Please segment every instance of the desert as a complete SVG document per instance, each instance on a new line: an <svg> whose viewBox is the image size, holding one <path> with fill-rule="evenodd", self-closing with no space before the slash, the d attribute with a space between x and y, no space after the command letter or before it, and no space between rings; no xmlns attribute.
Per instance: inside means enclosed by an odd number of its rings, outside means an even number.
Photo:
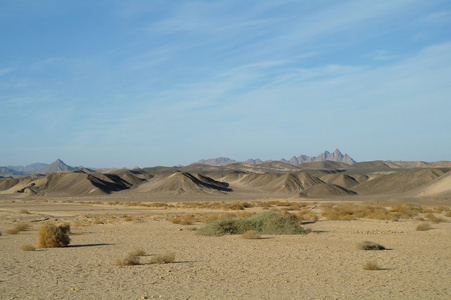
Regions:
<svg viewBox="0 0 451 300"><path fill-rule="evenodd" d="M1 264L0 293L2 299L332 299L449 299L451 282L451 197L450 170L448 162L423 165L376 161L349 165L330 161L294 165L278 162L255 165L236 163L220 166L197 164L184 167L168 167L95 171L86 169L54 172L44 175L0 179L0 238ZM250 220L270 214L296 221L296 227L305 230L294 233L236 232L228 227L224 234L205 235L201 234L206 227L224 220ZM64 247L38 247L38 237L44 224L68 224L70 243ZM363 250L365 241L382 246L380 250ZM126 258L132 253L137 253L131 261Z"/></svg>

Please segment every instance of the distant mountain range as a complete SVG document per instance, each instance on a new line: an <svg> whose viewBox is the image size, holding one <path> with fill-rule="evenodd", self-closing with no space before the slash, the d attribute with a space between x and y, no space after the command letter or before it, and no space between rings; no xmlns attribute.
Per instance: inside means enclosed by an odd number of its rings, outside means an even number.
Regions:
<svg viewBox="0 0 451 300"><path fill-rule="evenodd" d="M73 167L66 164L61 160L57 159L56 161L50 164L40 163L35 163L25 166L14 166L0 167L0 174L7 175L20 175L41 174L46 174L61 171L71 171L76 169L79 167Z"/></svg>
<svg viewBox="0 0 451 300"><path fill-rule="evenodd" d="M313 156L301 155L297 157L295 156L288 160L282 158L280 161L292 164L293 165L299 165L308 162L315 162L330 161L341 162L345 163L349 165L356 163L356 161L346 154L343 155L337 148L333 153L326 151L317 156ZM238 163L238 161L223 157L217 157L219 158L205 159L200 159L197 163L209 165L214 166L222 166L234 163ZM273 160L263 161L259 158L255 159L249 159L241 163L254 165L259 164L263 164L267 162L271 162Z"/></svg>

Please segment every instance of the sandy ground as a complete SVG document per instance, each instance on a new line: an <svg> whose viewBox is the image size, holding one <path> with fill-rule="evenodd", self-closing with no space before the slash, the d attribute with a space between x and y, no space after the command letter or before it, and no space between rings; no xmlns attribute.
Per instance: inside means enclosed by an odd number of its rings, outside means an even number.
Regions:
<svg viewBox="0 0 451 300"><path fill-rule="evenodd" d="M146 209L115 206L29 201L0 199L0 299L149 299L153 298L174 299L451 299L451 217L446 222L432 225L433 229L428 231L415 231L418 221L413 220L394 222L368 220L360 221L321 221L303 226L313 230L311 234L298 236L266 236L258 240L243 239L238 236L208 237L196 235L191 226L173 224L163 219L167 214L178 212L165 209ZM117 217L111 224L97 224L72 226L71 245L65 248L39 249L27 252L20 249L23 244L35 244L39 226L46 220L73 221L81 216ZM114 265L116 259L135 249L144 249L148 255L142 257L139 265L121 267ZM176 252L176 262L168 264L149 264L152 256L169 251ZM382 251L366 251L356 249L355 244L367 240L379 243L390 249ZM27 222L32 228L14 235L5 234L6 230L19 222ZM362 265L368 261L376 261L383 269L375 271L363 270ZM136 216L131 221L117 216ZM19 213L23 209L29 210L29 214ZM201 209L193 209L192 213L198 213Z"/></svg>

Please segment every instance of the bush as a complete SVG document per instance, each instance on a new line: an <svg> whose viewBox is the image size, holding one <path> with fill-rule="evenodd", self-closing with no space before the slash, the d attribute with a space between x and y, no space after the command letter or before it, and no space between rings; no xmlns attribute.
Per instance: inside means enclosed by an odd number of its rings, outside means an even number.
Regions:
<svg viewBox="0 0 451 300"><path fill-rule="evenodd" d="M429 213L424 216L432 222L432 223L436 223L445 222L445 219L441 217L438 217L431 213Z"/></svg>
<svg viewBox="0 0 451 300"><path fill-rule="evenodd" d="M24 244L26 245L22 245L21 250L24 251L35 251L36 249L33 245L29 244Z"/></svg>
<svg viewBox="0 0 451 300"><path fill-rule="evenodd" d="M157 256L152 257L150 263L153 264L158 264L173 263L175 260L175 253L173 252L168 252L164 254L155 255Z"/></svg>
<svg viewBox="0 0 451 300"><path fill-rule="evenodd" d="M70 242L70 238L68 235L70 231L70 224L65 224L58 226L51 223L47 223L42 226L39 230L38 235L38 241L37 243L38 247L43 248L66 247Z"/></svg>
<svg viewBox="0 0 451 300"><path fill-rule="evenodd" d="M366 270L380 270L381 268L376 262L372 261L369 261L363 265L363 269Z"/></svg>
<svg viewBox="0 0 451 300"><path fill-rule="evenodd" d="M142 249L138 249L136 250L132 252L131 251L131 255L138 256L145 256L146 254L146 252Z"/></svg>
<svg viewBox="0 0 451 300"><path fill-rule="evenodd" d="M369 241L365 241L363 242L358 244L357 247L358 249L363 250L383 250L387 249L383 246L379 244Z"/></svg>
<svg viewBox="0 0 451 300"><path fill-rule="evenodd" d="M135 265L139 264L139 256L134 253L129 253L125 257L116 260L115 265L120 266L124 266Z"/></svg>
<svg viewBox="0 0 451 300"><path fill-rule="evenodd" d="M425 222L422 222L424 223L420 223L416 228L416 231L426 231L431 229L431 225L429 223Z"/></svg>
<svg viewBox="0 0 451 300"><path fill-rule="evenodd" d="M5 233L10 234L16 234L20 232L21 231L25 231L29 229L29 225L25 223L19 223L14 227L6 230Z"/></svg>
<svg viewBox="0 0 451 300"><path fill-rule="evenodd" d="M300 225L300 221L296 216L289 214L284 214L272 212L265 213L245 218L238 218L217 220L203 226L197 232L198 234L208 236L221 236L227 234L241 234L253 230L261 234L305 234L310 231L303 229Z"/></svg>

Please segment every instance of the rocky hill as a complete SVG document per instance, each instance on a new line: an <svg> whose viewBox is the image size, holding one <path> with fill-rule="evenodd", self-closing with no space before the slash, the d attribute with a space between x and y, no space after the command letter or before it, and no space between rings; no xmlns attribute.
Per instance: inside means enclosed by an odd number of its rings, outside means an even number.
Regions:
<svg viewBox="0 0 451 300"><path fill-rule="evenodd" d="M309 156L305 155L295 156L288 160L282 158L280 161L288 163L294 165L298 165L309 162L315 162L332 161L345 163L349 165L356 163L356 161L346 154L343 155L337 148L333 153L326 151L322 153L317 156ZM199 160L197 163L209 165L214 166L222 166L238 162L237 161L229 158L221 157L217 157L219 158L203 159ZM255 159L250 158L242 163L254 165L263 164L268 162L272 162L272 160L263 161L259 158Z"/></svg>

